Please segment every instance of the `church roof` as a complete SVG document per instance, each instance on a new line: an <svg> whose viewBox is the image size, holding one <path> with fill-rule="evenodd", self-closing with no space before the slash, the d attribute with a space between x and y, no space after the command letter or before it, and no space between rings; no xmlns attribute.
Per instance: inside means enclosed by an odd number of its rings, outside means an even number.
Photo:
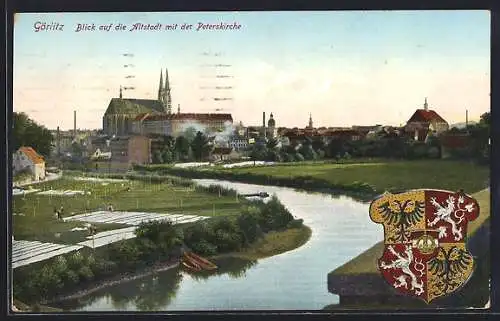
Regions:
<svg viewBox="0 0 500 321"><path fill-rule="evenodd" d="M446 123L446 122L438 113L433 110L417 109L416 111L408 121L409 122L429 122L434 121Z"/></svg>
<svg viewBox="0 0 500 321"><path fill-rule="evenodd" d="M157 100L145 99L112 98L104 115L123 114L133 114L148 113L156 111L159 112L163 111L163 107L160 101Z"/></svg>
<svg viewBox="0 0 500 321"><path fill-rule="evenodd" d="M166 120L185 120L208 121L216 121L214 120L231 121L232 123L232 114L214 113L178 113L174 114L158 113L152 113L146 116L140 115L135 120L155 121Z"/></svg>

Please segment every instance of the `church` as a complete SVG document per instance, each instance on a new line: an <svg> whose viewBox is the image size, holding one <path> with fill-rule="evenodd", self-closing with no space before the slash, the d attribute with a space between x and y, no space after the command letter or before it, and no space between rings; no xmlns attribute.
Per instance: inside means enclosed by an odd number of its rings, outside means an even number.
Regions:
<svg viewBox="0 0 500 321"><path fill-rule="evenodd" d="M146 135L155 134L176 136L180 134L187 124L196 123L200 125L216 131L224 130L227 123L233 123L232 114L210 113L181 113L179 106L176 113L172 113L172 104L170 83L169 84L168 68L165 74L165 84L163 78L163 71L160 72L160 80L157 100L149 99L123 98L122 89L121 87L119 98L112 98L103 117L103 130L106 135L113 136Z"/></svg>
<svg viewBox="0 0 500 321"><path fill-rule="evenodd" d="M103 130L105 134L112 136L123 136L131 134L133 121L141 114L152 113L160 113L171 114L171 97L168 73L168 68L166 71L166 75L165 86L163 83L163 70L160 74L160 80L157 99L147 99L123 98L122 88L120 86L120 91L119 98L112 98L103 117Z"/></svg>

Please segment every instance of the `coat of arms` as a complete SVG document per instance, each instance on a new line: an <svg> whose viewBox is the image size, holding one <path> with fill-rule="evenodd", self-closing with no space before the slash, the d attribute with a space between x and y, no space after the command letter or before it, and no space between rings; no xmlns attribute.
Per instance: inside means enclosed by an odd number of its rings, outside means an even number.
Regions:
<svg viewBox="0 0 500 321"><path fill-rule="evenodd" d="M381 273L388 283L402 293L420 298L428 303L437 298L453 293L463 286L471 277L474 267L474 259L466 248L467 228L468 222L476 219L479 214L479 206L476 200L462 192L453 192L437 190L414 190L395 194L387 193L372 201L370 208L370 216L373 221L384 225L384 239L385 247L383 255L378 261L378 267Z"/></svg>

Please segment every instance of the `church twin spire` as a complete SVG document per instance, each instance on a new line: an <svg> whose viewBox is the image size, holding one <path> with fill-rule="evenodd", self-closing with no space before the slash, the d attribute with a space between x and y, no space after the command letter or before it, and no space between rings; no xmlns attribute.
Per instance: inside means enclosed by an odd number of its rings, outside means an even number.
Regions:
<svg viewBox="0 0 500 321"><path fill-rule="evenodd" d="M160 76L160 80L158 92L158 99L162 104L165 112L169 114L171 113L171 97L169 80L168 73L168 69L166 69L166 73L165 86L163 83L163 71L161 70Z"/></svg>

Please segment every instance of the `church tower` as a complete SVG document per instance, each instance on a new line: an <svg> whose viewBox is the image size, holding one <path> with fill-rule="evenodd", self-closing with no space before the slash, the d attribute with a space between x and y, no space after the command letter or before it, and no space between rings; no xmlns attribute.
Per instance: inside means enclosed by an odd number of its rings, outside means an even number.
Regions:
<svg viewBox="0 0 500 321"><path fill-rule="evenodd" d="M162 71L161 69L160 78L158 93L158 100L163 103L163 90L164 92L163 83L163 76Z"/></svg>
<svg viewBox="0 0 500 321"><path fill-rule="evenodd" d="M165 85L163 85L163 78L162 69L161 72L160 77L160 81L158 93L158 99L162 104L164 109L164 113L171 114L171 90L169 82L168 71L168 69L166 69L166 74Z"/></svg>
<svg viewBox="0 0 500 321"><path fill-rule="evenodd" d="M309 123L307 128L313 129L313 124L312 115L310 112Z"/></svg>
<svg viewBox="0 0 500 321"><path fill-rule="evenodd" d="M171 102L172 104L171 97L171 90L169 82L168 71L168 69L166 69L166 78L164 92L164 103L165 111L167 114L171 114L172 109Z"/></svg>

